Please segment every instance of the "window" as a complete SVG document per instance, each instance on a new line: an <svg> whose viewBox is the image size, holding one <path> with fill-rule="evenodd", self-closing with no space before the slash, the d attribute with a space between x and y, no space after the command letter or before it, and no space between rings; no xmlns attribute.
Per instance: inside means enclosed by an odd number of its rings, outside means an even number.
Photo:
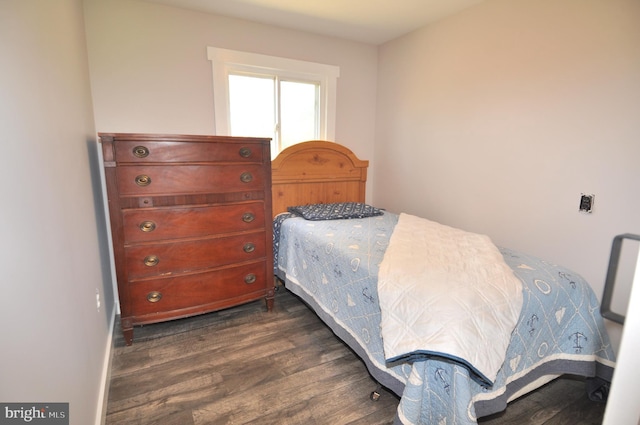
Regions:
<svg viewBox="0 0 640 425"><path fill-rule="evenodd" d="M212 61L216 134L238 136L272 137L272 157L283 149L298 142L315 139L333 140L335 136L335 111L337 78L339 74L339 68L335 66L209 47L208 58Z"/></svg>

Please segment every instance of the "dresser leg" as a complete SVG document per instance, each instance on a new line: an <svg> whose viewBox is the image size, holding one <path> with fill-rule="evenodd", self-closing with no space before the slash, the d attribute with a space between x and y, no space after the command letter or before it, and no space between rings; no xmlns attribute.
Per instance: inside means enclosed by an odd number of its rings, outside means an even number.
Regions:
<svg viewBox="0 0 640 425"><path fill-rule="evenodd" d="M128 346L132 345L133 339L133 326L131 320L126 319L121 321L121 326L125 343Z"/></svg>
<svg viewBox="0 0 640 425"><path fill-rule="evenodd" d="M270 312L273 310L275 293L275 288L272 288L267 291L266 297L265 299L268 312Z"/></svg>

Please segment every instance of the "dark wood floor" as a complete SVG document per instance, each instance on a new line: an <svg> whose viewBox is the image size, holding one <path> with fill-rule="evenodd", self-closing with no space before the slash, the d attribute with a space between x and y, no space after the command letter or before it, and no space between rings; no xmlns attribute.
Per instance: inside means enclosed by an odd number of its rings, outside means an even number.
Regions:
<svg viewBox="0 0 640 425"><path fill-rule="evenodd" d="M268 314L262 301L219 312L135 329L133 346L125 347L118 325L114 337L115 344L107 412L106 424L141 424L195 425L236 424L371 425L392 423L398 403L397 396L383 390L381 398L375 403L368 396L376 387L363 364L304 304L281 287L277 293L274 312ZM480 421L483 425L522 424L548 425L565 424L601 424L605 404L591 402L586 396L584 381L562 378L512 403L505 412Z"/></svg>

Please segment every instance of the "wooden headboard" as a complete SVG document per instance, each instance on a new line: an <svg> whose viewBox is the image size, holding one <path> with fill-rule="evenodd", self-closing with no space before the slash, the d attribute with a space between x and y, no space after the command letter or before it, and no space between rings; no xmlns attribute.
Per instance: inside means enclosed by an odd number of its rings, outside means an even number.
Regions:
<svg viewBox="0 0 640 425"><path fill-rule="evenodd" d="M309 141L296 144L282 151L272 162L272 207L274 216L287 210L287 206L303 205L315 203L354 202L365 202L365 191L367 175L368 161L358 159L352 151L338 143L325 141Z"/></svg>

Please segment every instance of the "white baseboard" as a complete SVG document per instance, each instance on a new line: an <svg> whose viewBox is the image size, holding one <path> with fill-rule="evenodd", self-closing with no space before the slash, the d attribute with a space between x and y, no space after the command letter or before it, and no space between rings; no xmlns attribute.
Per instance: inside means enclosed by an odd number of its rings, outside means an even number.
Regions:
<svg viewBox="0 0 640 425"><path fill-rule="evenodd" d="M114 343L113 338L116 314L116 306L114 306L109 322L109 331L107 340L106 340L104 357L101 380L101 390L98 396L97 404L95 425L104 425L106 420L106 414L111 375L111 368L114 349L113 344Z"/></svg>

